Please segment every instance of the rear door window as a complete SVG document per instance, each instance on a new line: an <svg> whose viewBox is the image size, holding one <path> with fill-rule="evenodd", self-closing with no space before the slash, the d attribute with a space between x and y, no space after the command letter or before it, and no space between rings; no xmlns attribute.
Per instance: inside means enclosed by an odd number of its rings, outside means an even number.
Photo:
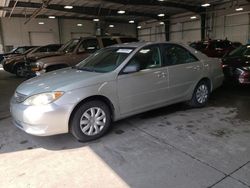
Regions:
<svg viewBox="0 0 250 188"><path fill-rule="evenodd" d="M164 65L167 66L172 65L176 65L190 63L198 61L198 59L186 49L178 45L172 44L167 44L169 45L164 45L163 51L164 59Z"/></svg>

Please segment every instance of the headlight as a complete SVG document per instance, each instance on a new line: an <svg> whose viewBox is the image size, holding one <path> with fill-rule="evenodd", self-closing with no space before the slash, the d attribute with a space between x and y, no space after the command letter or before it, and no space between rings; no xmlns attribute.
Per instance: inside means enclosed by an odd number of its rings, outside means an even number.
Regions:
<svg viewBox="0 0 250 188"><path fill-rule="evenodd" d="M24 102L23 101L24 105L30 105L28 106L34 105L32 106L42 105L46 105L53 102L61 97L64 93L64 92L57 91L55 92L42 93L40 94L34 95L30 97L28 97Z"/></svg>
<svg viewBox="0 0 250 188"><path fill-rule="evenodd" d="M33 62L35 63L31 63L31 69L33 72L40 71L42 69L43 65L43 63L41 62Z"/></svg>

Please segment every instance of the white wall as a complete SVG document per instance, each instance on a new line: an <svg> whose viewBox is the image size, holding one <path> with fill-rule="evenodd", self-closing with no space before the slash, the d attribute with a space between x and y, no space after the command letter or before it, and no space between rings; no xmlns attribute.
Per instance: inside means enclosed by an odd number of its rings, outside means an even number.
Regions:
<svg viewBox="0 0 250 188"><path fill-rule="evenodd" d="M160 25L160 22L158 21L149 21L147 22L142 22L138 24L142 26L142 28L138 30L138 36L139 40L144 41L164 41L166 40L165 35L165 27L164 25Z"/></svg>
<svg viewBox="0 0 250 188"><path fill-rule="evenodd" d="M198 40L202 39L201 38L201 27L200 16L190 12L187 12L187 13L175 15L170 18L170 41L181 42L187 43L190 42ZM197 18L198 19L191 20L190 18L191 16L196 16Z"/></svg>
<svg viewBox="0 0 250 188"><path fill-rule="evenodd" d="M72 38L75 38L80 36L84 37L87 36L91 36L95 35L95 29L96 27L94 22L86 20L82 20L64 19L60 19L59 24L61 29L60 30L62 43L64 43L68 41ZM76 25L78 24L82 24L82 26L80 27Z"/></svg>
<svg viewBox="0 0 250 188"><path fill-rule="evenodd" d="M44 33L39 36L46 36L48 41L49 35L52 35L53 39L50 43L64 43L74 37L87 36L92 36L96 34L96 30L97 26L95 22L86 20L62 19L35 19L31 20L28 24L24 25L25 18L1 18L2 23L4 44L6 46L13 46L15 47L23 45L31 45L32 41L31 40L31 36L38 35L40 33ZM136 28L135 24L113 23L102 23L102 28L103 26L104 33L112 34L116 34L129 36L136 37ZM112 24L116 27L112 28L108 28L109 24ZM39 25L38 22L44 22L44 25ZM44 40L43 42L41 38L41 45L44 45ZM80 28L77 24L83 24ZM1 40L0 45L1 47ZM37 45L37 39L36 42Z"/></svg>
<svg viewBox="0 0 250 188"><path fill-rule="evenodd" d="M30 45L31 40L30 42L29 32L51 32L53 35L56 43L59 43L59 33L58 28L57 21L53 19L38 19L32 20L24 26L25 19L23 18L2 18L2 25L4 42L5 46L8 45L13 45L14 47L22 45ZM46 24L42 25L39 25L38 22L43 22Z"/></svg>
<svg viewBox="0 0 250 188"><path fill-rule="evenodd" d="M208 10L207 19L207 38L216 39L224 39L226 38L231 41L238 41L244 44L250 39L250 4L243 0L239 0L239 2L245 10L241 12L235 12L236 5L233 5L230 3L219 6L212 8ZM194 13L190 12L180 14L170 17L170 41L182 42L187 43L201 40L201 23L200 16ZM156 41L157 32L154 28L159 25L159 21L141 22L142 28L138 32L140 40L151 41ZM163 27L162 40L165 40L165 32ZM195 16L198 18L191 21L190 17ZM214 8L217 10L214 12Z"/></svg>

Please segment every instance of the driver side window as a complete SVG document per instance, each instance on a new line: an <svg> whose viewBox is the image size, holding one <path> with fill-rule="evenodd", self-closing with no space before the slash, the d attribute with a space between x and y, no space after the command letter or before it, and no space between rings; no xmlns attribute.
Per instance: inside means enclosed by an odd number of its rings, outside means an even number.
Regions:
<svg viewBox="0 0 250 188"><path fill-rule="evenodd" d="M158 46L148 46L150 47L145 47L138 51L135 55L130 61L128 64L129 65L137 65L141 68L138 70L143 70L148 69L157 68L161 67L161 55L160 50Z"/></svg>

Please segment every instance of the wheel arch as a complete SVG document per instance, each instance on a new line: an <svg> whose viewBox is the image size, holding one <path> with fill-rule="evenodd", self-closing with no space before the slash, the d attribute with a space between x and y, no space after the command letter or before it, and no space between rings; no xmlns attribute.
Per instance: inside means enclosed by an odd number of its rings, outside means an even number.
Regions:
<svg viewBox="0 0 250 188"><path fill-rule="evenodd" d="M204 77L200 79L197 83L195 87L197 87L198 84L203 81L207 82L209 85L210 92L212 92L213 88L213 85L211 79L208 77Z"/></svg>
<svg viewBox="0 0 250 188"><path fill-rule="evenodd" d="M104 102L108 107L110 111L111 115L111 120L113 120L114 116L114 111L115 109L113 104L107 97L100 95L93 95L95 96L91 96L84 99L79 102L73 109L70 115L70 116L69 120L68 125L70 125L70 123L72 120L74 114L78 108L82 105L87 102L96 100L99 101Z"/></svg>

